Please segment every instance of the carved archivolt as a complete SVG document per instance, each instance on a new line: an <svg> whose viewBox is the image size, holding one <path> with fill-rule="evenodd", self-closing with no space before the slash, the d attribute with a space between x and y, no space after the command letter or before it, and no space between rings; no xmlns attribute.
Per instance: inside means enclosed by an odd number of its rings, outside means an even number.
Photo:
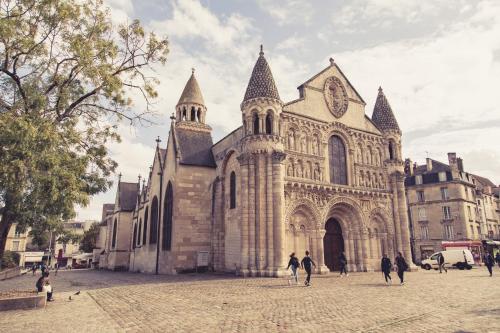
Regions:
<svg viewBox="0 0 500 333"><path fill-rule="evenodd" d="M307 199L301 198L302 199L297 199L290 202L286 209L285 218L285 225L293 224L293 221L291 221L291 217L297 212L301 212L310 218L309 224L309 228L314 229L320 222L320 210L316 204L312 201Z"/></svg>
<svg viewBox="0 0 500 333"><path fill-rule="evenodd" d="M393 220L392 219L391 215L383 208L381 207L377 207L372 210L371 211L369 215L369 222L371 227L373 228L377 228L379 232L386 232L390 234L394 233L393 232L393 228L392 223L389 222Z"/></svg>
<svg viewBox="0 0 500 333"><path fill-rule="evenodd" d="M348 228L348 230L352 230L357 229L358 226L361 230L365 229L365 217L363 213L362 208L359 203L355 200L349 197L341 196L333 199L328 202L323 210L322 221L326 222L330 217L339 213L338 215L342 215L345 217L341 222L343 228Z"/></svg>

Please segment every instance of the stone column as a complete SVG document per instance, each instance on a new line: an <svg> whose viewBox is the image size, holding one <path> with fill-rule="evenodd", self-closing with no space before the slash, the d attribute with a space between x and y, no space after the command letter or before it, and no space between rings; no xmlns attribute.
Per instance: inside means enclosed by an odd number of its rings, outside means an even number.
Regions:
<svg viewBox="0 0 500 333"><path fill-rule="evenodd" d="M241 243L240 248L241 250L240 255L241 261L240 274L244 276L248 276L249 274L249 206L249 158L248 154L242 154L237 158L240 164L241 180Z"/></svg>
<svg viewBox="0 0 500 333"><path fill-rule="evenodd" d="M322 229L320 229L315 232L317 241L317 273L321 274L325 274L329 273L329 268L325 265L324 260L324 244L323 240L326 233L326 230Z"/></svg>
<svg viewBox="0 0 500 333"><path fill-rule="evenodd" d="M266 272L268 276L273 276L274 260L274 249L273 226L273 170L272 157L270 154L266 156L267 169L266 170L266 187L266 204L267 216L265 225L267 229L266 238L267 255L267 259Z"/></svg>
<svg viewBox="0 0 500 333"><path fill-rule="evenodd" d="M406 260L409 264L411 269L417 269L412 260L410 238L410 233L408 217L408 210L406 196L404 186L404 175L398 173L396 181L397 185L398 201L398 214L400 218L401 228L401 245L398 247L402 248L403 255Z"/></svg>
<svg viewBox="0 0 500 333"><path fill-rule="evenodd" d="M266 232L266 227L265 223L266 219L266 205L265 201L266 185L266 177L265 154L258 154L256 161L256 175L255 179L256 187L256 207L255 211L256 215L256 256L258 275L262 277L266 264L266 238L265 240Z"/></svg>
<svg viewBox="0 0 500 333"><path fill-rule="evenodd" d="M274 276L284 276L286 273L284 259L284 243L285 233L283 219L283 213L285 200L284 199L283 162L286 156L283 152L276 151L272 153L273 166L272 164L273 176L273 189L272 193L273 197L273 228L274 250Z"/></svg>
<svg viewBox="0 0 500 333"><path fill-rule="evenodd" d="M394 220L396 248L395 251L399 252L400 250L402 253L402 249L401 245L402 243L401 236L401 230L399 208L399 202L398 187L396 179L396 175L392 175L391 179L391 183L393 198L393 212Z"/></svg>
<svg viewBox="0 0 500 333"><path fill-rule="evenodd" d="M256 204L255 206L256 198L255 165L255 156L251 155L249 162L249 178L248 191L249 231L249 268L251 277L256 275L256 216L255 212Z"/></svg>
<svg viewBox="0 0 500 333"><path fill-rule="evenodd" d="M362 248L363 252L363 270L366 271L373 271L369 257L371 257L370 253L369 252L369 247L370 247L368 235L366 231L363 231L361 235Z"/></svg>
<svg viewBox="0 0 500 333"><path fill-rule="evenodd" d="M348 256L349 266L349 270L352 271L357 271L356 262L356 257L354 243L354 233L350 232L347 240L349 252Z"/></svg>

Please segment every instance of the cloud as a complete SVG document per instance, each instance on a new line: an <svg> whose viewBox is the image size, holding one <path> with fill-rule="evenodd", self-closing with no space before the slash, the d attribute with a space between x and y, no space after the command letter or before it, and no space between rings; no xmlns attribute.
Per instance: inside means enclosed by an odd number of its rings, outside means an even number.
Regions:
<svg viewBox="0 0 500 333"><path fill-rule="evenodd" d="M112 22L116 24L122 24L128 21L131 21L129 17L132 17L134 12L134 8L132 0L105 0L104 4L110 9Z"/></svg>
<svg viewBox="0 0 500 333"><path fill-rule="evenodd" d="M404 40L338 54L334 57L368 103L367 112L371 116L377 86L382 85L403 131L403 147L405 155L417 159L424 159L428 151L434 159L446 158L446 151L456 151L458 155L466 156L474 151L486 151L491 152L489 156L500 156L500 148L497 143L499 138L500 123L496 98L500 84L500 61L494 55L500 47L500 4L493 2L484 2L476 7L475 11L468 20L460 21L427 37ZM496 182L500 181L499 172L493 168L493 164L485 158L476 160L471 165L491 175Z"/></svg>
<svg viewBox="0 0 500 333"><path fill-rule="evenodd" d="M451 9L462 8L462 12L470 11L470 4L467 4L465 0L434 0L430 1L414 0L407 0L403 1L395 0L356 0L348 2L332 15L332 19L336 27L344 32L352 32L359 29L365 30L375 26L388 28L393 26L396 21L403 21L409 23L422 22L431 17L435 18L440 16L442 13Z"/></svg>
<svg viewBox="0 0 500 333"><path fill-rule="evenodd" d="M257 3L261 9L269 14L276 22L279 26L300 24L303 25L309 25L312 21L314 13L314 8L310 2L298 0L257 0Z"/></svg>

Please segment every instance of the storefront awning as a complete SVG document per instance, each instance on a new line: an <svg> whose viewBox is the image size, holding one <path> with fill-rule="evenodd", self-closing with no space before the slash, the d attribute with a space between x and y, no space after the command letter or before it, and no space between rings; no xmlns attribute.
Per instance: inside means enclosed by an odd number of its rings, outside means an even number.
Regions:
<svg viewBox="0 0 500 333"><path fill-rule="evenodd" d="M500 246L500 241L497 241L489 240L485 242L487 245Z"/></svg>
<svg viewBox="0 0 500 333"><path fill-rule="evenodd" d="M25 262L42 262L42 257L43 259L44 252L25 252Z"/></svg>

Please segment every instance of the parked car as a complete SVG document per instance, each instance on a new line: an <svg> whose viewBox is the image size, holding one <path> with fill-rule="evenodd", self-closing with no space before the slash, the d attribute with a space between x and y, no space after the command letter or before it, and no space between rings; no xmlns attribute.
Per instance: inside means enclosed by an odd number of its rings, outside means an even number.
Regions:
<svg viewBox="0 0 500 333"><path fill-rule="evenodd" d="M472 254L470 250L466 249L462 250L448 250L437 252L430 256L429 258L422 261L421 266L424 269L429 270L433 268L438 270L439 266L437 260L439 254L441 253L444 257L445 265L448 267L455 267L462 270L465 269L471 269L474 264L474 259Z"/></svg>

